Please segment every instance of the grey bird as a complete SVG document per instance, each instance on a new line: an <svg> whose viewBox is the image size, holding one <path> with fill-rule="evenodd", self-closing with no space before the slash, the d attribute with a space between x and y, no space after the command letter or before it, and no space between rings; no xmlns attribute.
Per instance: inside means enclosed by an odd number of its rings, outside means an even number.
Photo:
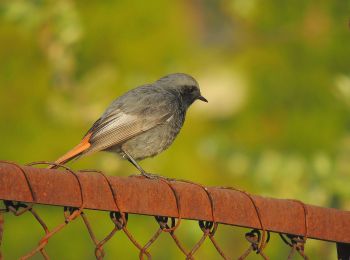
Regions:
<svg viewBox="0 0 350 260"><path fill-rule="evenodd" d="M175 73L163 77L153 83L140 86L127 92L112 102L111 104L97 121L91 127L78 145L57 160L50 168L57 168L57 165L64 164L73 159L100 151L105 151L117 153L130 162L139 170L142 175L150 177L140 166L137 161L154 156L165 150L172 144L183 125L187 110L192 103L197 100L208 102L201 94L198 83L192 76L182 73Z"/></svg>

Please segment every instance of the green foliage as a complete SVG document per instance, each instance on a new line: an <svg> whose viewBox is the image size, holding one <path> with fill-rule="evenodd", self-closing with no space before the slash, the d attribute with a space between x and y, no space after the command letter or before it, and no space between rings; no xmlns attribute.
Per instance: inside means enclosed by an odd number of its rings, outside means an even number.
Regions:
<svg viewBox="0 0 350 260"><path fill-rule="evenodd" d="M0 148L0 158L23 163L40 160L53 160L77 143L88 128L113 99L127 90L141 84L153 81L167 73L186 72L198 79L204 96L210 100L208 104L196 104L189 112L184 128L171 148L157 157L141 163L145 169L167 176L189 179L207 185L220 185L241 187L251 192L277 197L294 198L313 204L349 209L350 155L349 111L350 99L350 75L349 68L350 52L348 20L350 1L298 1L286 2L273 0L191 1L117 1L90 2L82 1L8 1L0 3L0 111L2 144ZM97 168L116 175L127 175L136 171L130 165L110 154L103 153L94 155L72 164L72 168ZM92 248L86 237L74 240L74 245L62 235L50 244L49 250L58 260L75 254L92 258ZM20 243L25 251L33 245L26 244L25 235L14 219L6 223L16 229L16 237L5 236L4 246L10 260L22 250L14 250ZM334 248L314 242L307 247L310 256L331 258L335 253ZM119 243L116 238L107 259L120 248L125 255L131 247L125 239ZM268 252L276 257L287 252L282 245L272 241ZM220 236L227 249L232 248L234 234L225 231ZM197 229L193 228L182 233L191 245L198 237ZM139 219L135 229L145 242L148 235L141 228L149 220ZM232 254L243 251L246 244L242 236L234 239L236 250ZM170 241L165 241L162 248L153 247L157 254L165 257ZM110 227L103 218L95 219L105 232ZM180 252L173 248L170 252L175 260L180 257ZM73 227L63 235L68 236L81 231ZM208 249L208 255L200 255L212 259L214 253ZM42 211L50 216L50 209L43 207ZM25 229L32 228L29 219Z"/></svg>

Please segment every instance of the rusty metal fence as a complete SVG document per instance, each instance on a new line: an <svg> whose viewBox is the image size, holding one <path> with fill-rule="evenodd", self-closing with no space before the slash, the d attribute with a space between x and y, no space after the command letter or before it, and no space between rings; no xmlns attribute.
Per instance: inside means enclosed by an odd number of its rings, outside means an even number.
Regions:
<svg viewBox="0 0 350 260"><path fill-rule="evenodd" d="M44 169L32 166L39 164L43 165L52 163L42 162L24 166L9 162L0 162L0 198L5 206L0 211L0 259L2 259L1 246L4 229L4 213L13 213L16 217L25 214L32 214L41 226L43 230L43 235L36 248L24 255L21 259L28 259L40 253L44 259L50 259L45 248L52 237L78 218L82 219L95 246L95 255L97 259L103 259L105 255L104 245L118 232L124 232L127 237L138 250L140 259L151 259L150 248L159 237L161 233L168 233L186 259L194 259L198 250L206 239L210 240L219 255L224 259L233 259L220 246L214 237L219 224L252 228L245 235L248 245L246 250L237 259L244 259L250 254L254 252L260 255L262 259L270 259L264 251L270 239L270 232L278 233L290 250L285 259L292 259L295 254L299 254L303 259L308 259L305 248L306 239L318 239L337 243L338 259L350 259L350 212L308 205L296 200L287 200L268 198L252 195L244 191L230 187L206 187L189 181L165 178L147 179L141 176L119 177L106 176L102 172L91 170L82 170L75 172L64 166L57 170ZM159 228L146 244L141 244L128 229L128 214L138 214L154 216L155 221L159 224ZM109 215L114 227L106 237L98 239L91 228L85 209L109 211ZM199 227L203 233L199 241L191 248L187 248L178 237L176 232L183 219L198 221ZM50 229L34 208L35 204L43 204L64 207L64 217L62 223Z"/></svg>

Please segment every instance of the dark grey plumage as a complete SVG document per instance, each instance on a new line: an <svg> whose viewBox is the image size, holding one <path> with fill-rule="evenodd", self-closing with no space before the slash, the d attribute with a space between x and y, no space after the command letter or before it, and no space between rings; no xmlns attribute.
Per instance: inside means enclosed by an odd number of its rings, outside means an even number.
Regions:
<svg viewBox="0 0 350 260"><path fill-rule="evenodd" d="M141 160L145 158L155 156L170 146L179 132L184 122L187 109L197 99L207 102L205 98L201 96L200 90L198 84L194 78L186 74L180 73L165 76L153 83L138 87L127 92L112 102L101 117L92 126L85 136L84 140L88 141L88 147L82 151L76 149L77 153L68 152L69 156L63 156L56 162L64 163L80 155L87 155L101 150L119 153L121 156L125 157L143 172L142 168L137 164L135 160Z"/></svg>

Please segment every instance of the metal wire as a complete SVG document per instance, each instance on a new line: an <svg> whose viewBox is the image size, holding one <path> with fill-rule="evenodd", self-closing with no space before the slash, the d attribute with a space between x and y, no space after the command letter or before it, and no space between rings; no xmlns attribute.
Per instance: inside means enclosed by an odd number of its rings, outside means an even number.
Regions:
<svg viewBox="0 0 350 260"><path fill-rule="evenodd" d="M232 259L224 251L215 238L218 232L219 224L217 220L216 204L220 201L215 201L214 196L208 188L200 184L185 180L179 180L160 177L155 179L159 185L165 185L170 191L173 197L173 202L171 196L168 204L178 213L174 216L153 216L159 227L144 245L138 242L137 240L128 229L128 219L129 213L124 210L121 206L120 199L123 194L103 172L94 170L83 170L76 172L65 166L56 164L51 162L36 162L29 164L30 166L39 165L54 165L66 171L54 171L72 175L75 179L79 193L80 205L76 207L68 206L64 207L64 217L62 223L51 229L48 228L45 222L34 209L34 205L38 203L36 192L32 185L30 177L24 168L14 163L6 162L16 168L23 177L26 184L26 191L32 199L32 203L24 203L17 201L3 200L5 208L0 209L0 260L2 259L1 247L4 229L4 214L10 212L18 217L28 212L30 213L43 229L44 233L37 246L28 253L24 255L21 259L28 259L39 253L41 254L44 259L50 259L44 247L49 243L49 239L79 217L83 222L94 245L94 252L96 259L103 259L106 255L104 247L118 231L122 231L129 240L138 250L140 259L152 259L150 249L163 233L169 234L177 247L187 259L194 259L195 255L208 237L219 255L224 259ZM87 215L84 211L86 204L86 198L88 194L84 193L84 183L81 179L80 174L88 172L100 174L109 190L110 197L114 204L113 210L109 211L109 217L113 224L112 230L105 235L101 240L97 238L93 230ZM210 220L198 220L199 227L203 233L200 239L188 249L175 233L181 224L183 217L182 202L179 190L177 190L177 184L182 182L189 184L202 190L208 201L208 207L210 211ZM245 234L245 239L249 242L249 246L237 259L244 259L253 252L257 253L264 259L269 259L264 250L270 239L270 235L261 216L261 210L252 196L247 192L231 187L221 187L221 189L233 190L241 193L249 199L253 211L259 224L258 229L254 229ZM300 235L284 234L280 233L280 237L291 249L286 259L290 259L298 252L303 259L308 259L304 251L305 244L309 234L309 217L307 208L305 204L299 201L293 200L294 203L298 204L302 208L303 226L304 234ZM67 200L67 205L71 205ZM140 175L139 178L145 178ZM208 209L202 208L203 211Z"/></svg>

